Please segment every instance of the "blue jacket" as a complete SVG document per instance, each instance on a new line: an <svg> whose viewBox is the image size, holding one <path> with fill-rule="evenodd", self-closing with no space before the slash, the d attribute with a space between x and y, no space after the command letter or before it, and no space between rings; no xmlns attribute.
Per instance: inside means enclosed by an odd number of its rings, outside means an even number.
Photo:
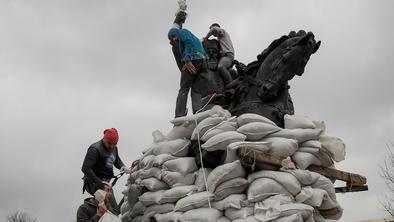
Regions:
<svg viewBox="0 0 394 222"><path fill-rule="evenodd" d="M186 63L193 60L204 59L208 59L208 55L206 53L200 40L188 30L186 29L171 28L168 33L168 38L170 39L175 36L180 40L180 44L182 56L183 56L182 61Z"/></svg>

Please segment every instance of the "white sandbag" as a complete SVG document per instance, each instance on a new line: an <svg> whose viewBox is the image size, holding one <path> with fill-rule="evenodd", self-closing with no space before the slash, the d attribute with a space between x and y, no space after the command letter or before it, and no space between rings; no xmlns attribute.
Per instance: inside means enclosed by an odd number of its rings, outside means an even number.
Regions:
<svg viewBox="0 0 394 222"><path fill-rule="evenodd" d="M183 158L179 158L172 160L166 161L162 166L163 170L171 171L174 172L178 172L184 175L194 172L198 169L194 157L181 157Z"/></svg>
<svg viewBox="0 0 394 222"><path fill-rule="evenodd" d="M245 219L249 216L255 215L254 214L254 207L243 207L245 208L238 209L230 208L225 210L225 216L231 220L244 219Z"/></svg>
<svg viewBox="0 0 394 222"><path fill-rule="evenodd" d="M237 153L238 149L241 148L246 147L251 149L260 151L266 153L267 153L270 148L271 143L269 142L258 142L242 141L238 141L240 142L235 142L228 145L227 148L225 163L230 163L234 161L239 160L239 157Z"/></svg>
<svg viewBox="0 0 394 222"><path fill-rule="evenodd" d="M304 221L312 221L313 213L314 208L310 206L305 204L295 203L290 203L292 204L288 204L280 205L278 208L280 212L280 217L284 217L293 215L294 214L300 214L302 217Z"/></svg>
<svg viewBox="0 0 394 222"><path fill-rule="evenodd" d="M211 206L216 209L221 210L225 210L229 208L240 209L241 209L242 205L242 204L246 199L246 195L244 194L232 194L222 200L219 201L215 201L211 203Z"/></svg>
<svg viewBox="0 0 394 222"><path fill-rule="evenodd" d="M201 139L203 141L207 141L214 136L221 133L231 131L236 131L237 129L237 123L232 121L231 119L222 122L206 131L202 136Z"/></svg>
<svg viewBox="0 0 394 222"><path fill-rule="evenodd" d="M253 216L250 216L244 219L238 219L231 221L234 222L261 222L258 220Z"/></svg>
<svg viewBox="0 0 394 222"><path fill-rule="evenodd" d="M196 192L197 192L197 186L193 185L190 185L186 186L180 186L174 187L164 192L159 200L159 203L163 204L164 203L174 203L180 199L184 197L192 194Z"/></svg>
<svg viewBox="0 0 394 222"><path fill-rule="evenodd" d="M156 178L152 177L153 178L149 178L142 180L140 184L138 184L145 187L150 191L155 191L167 189L170 187L165 183L161 181Z"/></svg>
<svg viewBox="0 0 394 222"><path fill-rule="evenodd" d="M246 139L246 136L242 134L235 131L227 131L229 132L224 132L214 136L204 143L201 147L206 150L208 151L225 150L226 150L228 145L234 142L243 141Z"/></svg>
<svg viewBox="0 0 394 222"><path fill-rule="evenodd" d="M174 209L174 204L163 204L159 205L154 205L150 206L145 209L144 215L142 220L151 221L147 219L149 219L153 217L157 214L162 214L172 212ZM152 213L153 211L153 215Z"/></svg>
<svg viewBox="0 0 394 222"><path fill-rule="evenodd" d="M262 201L267 198L274 195L281 194L292 196L283 186L274 180L267 178L261 178L254 180L249 186L247 192L248 201L253 202L258 202Z"/></svg>
<svg viewBox="0 0 394 222"><path fill-rule="evenodd" d="M128 211L127 213L119 215L120 220L123 222L129 222L131 219L130 214Z"/></svg>
<svg viewBox="0 0 394 222"><path fill-rule="evenodd" d="M221 200L227 197L232 194L240 194L244 192L247 188L249 184L247 180L245 178L239 177L240 178L235 178L224 182L219 185L215 190L214 195L215 195L214 198L216 200Z"/></svg>
<svg viewBox="0 0 394 222"><path fill-rule="evenodd" d="M162 177L161 179L171 187L187 185L193 185L195 181L196 177L196 173L192 173L185 175L182 174L178 172L164 171L162 171Z"/></svg>
<svg viewBox="0 0 394 222"><path fill-rule="evenodd" d="M99 222L121 222L120 218L117 216L108 211L100 218Z"/></svg>
<svg viewBox="0 0 394 222"><path fill-rule="evenodd" d="M154 167L147 169L142 169L134 172L129 176L132 177L136 179L138 178L140 179L144 179L154 177L158 179L162 178L161 177L161 169L156 167Z"/></svg>
<svg viewBox="0 0 394 222"><path fill-rule="evenodd" d="M317 188L315 188L315 189L308 186L304 187L303 187L301 191L295 198L295 200L299 203L303 203L313 207L320 207L322 204L324 199L330 198L329 197L327 191Z"/></svg>
<svg viewBox="0 0 394 222"><path fill-rule="evenodd" d="M196 140L198 139L197 135L198 135L200 139L205 133L207 131L213 127L214 127L225 120L223 117L208 117L200 122L194 130L191 137L191 140Z"/></svg>
<svg viewBox="0 0 394 222"><path fill-rule="evenodd" d="M231 222L231 220L230 220L226 217L223 216L219 218L216 222Z"/></svg>
<svg viewBox="0 0 394 222"><path fill-rule="evenodd" d="M190 139L193 132L196 126L194 121L189 121L191 122L184 122L183 124L176 126L175 126L170 130L166 136L169 139L167 140L184 139Z"/></svg>
<svg viewBox="0 0 394 222"><path fill-rule="evenodd" d="M312 120L309 118L305 116L294 115L290 115L286 114L284 117L284 128L287 129L299 129L297 128L304 129L315 129L316 127Z"/></svg>
<svg viewBox="0 0 394 222"><path fill-rule="evenodd" d="M312 154L304 152L297 152L293 154L292 158L298 168L304 170L308 168L308 167L312 165L321 166L322 164L320 160L315 156Z"/></svg>
<svg viewBox="0 0 394 222"><path fill-rule="evenodd" d="M190 146L190 141L186 139L175 139L177 140L166 141L158 143L152 144L152 151L154 155L165 154L169 154L178 157L182 157L187 155L189 146Z"/></svg>
<svg viewBox="0 0 394 222"><path fill-rule="evenodd" d="M298 214L294 214L289 216L281 217L270 221L273 222L304 222L303 217L302 219L302 215L297 213Z"/></svg>
<svg viewBox="0 0 394 222"><path fill-rule="evenodd" d="M152 132L153 142L156 143L167 141L168 139L160 130L156 130Z"/></svg>
<svg viewBox="0 0 394 222"><path fill-rule="evenodd" d="M333 162L331 158L329 153L326 150L312 147L301 147L296 151L299 152L309 153L315 156L320 161L320 165L319 166L329 167L333 165Z"/></svg>
<svg viewBox="0 0 394 222"><path fill-rule="evenodd" d="M320 138L319 137L323 131L320 129L282 129L279 131L271 134L267 137L281 137L291 139L295 139L298 143L302 143L309 140L317 140Z"/></svg>
<svg viewBox="0 0 394 222"><path fill-rule="evenodd" d="M142 193L142 189L143 187L133 184L129 186L127 192L127 201L130 207L133 208L136 203L138 202L138 198Z"/></svg>
<svg viewBox="0 0 394 222"><path fill-rule="evenodd" d="M140 202L146 207L153 205L155 205L160 204L160 200L162 196L165 191L163 190L158 190L160 191L150 192L146 192L139 196L139 202Z"/></svg>
<svg viewBox="0 0 394 222"><path fill-rule="evenodd" d="M120 208L120 212L121 214L125 214L127 212L131 210L131 208L127 201L124 201Z"/></svg>
<svg viewBox="0 0 394 222"><path fill-rule="evenodd" d="M299 143L299 147L307 147L320 148L318 149L322 148L322 145L320 141L318 140L309 140L304 142L300 144Z"/></svg>
<svg viewBox="0 0 394 222"><path fill-rule="evenodd" d="M164 164L167 161L176 159L178 157L175 157L169 154L162 154L155 156L155 157L152 163L153 168L154 167L161 167L163 163Z"/></svg>
<svg viewBox="0 0 394 222"><path fill-rule="evenodd" d="M242 126L252 122L259 122L266 123L275 126L277 125L272 121L265 117L257 114L251 113L245 113L247 114L243 114L237 118L237 122L239 126Z"/></svg>
<svg viewBox="0 0 394 222"><path fill-rule="evenodd" d="M226 110L224 110L221 106L217 105L216 105L210 109L203 112L200 112L190 116L185 116L176 118L170 121L172 124L177 125L183 124L185 122L196 121L196 119L198 123L202 121L204 119L211 116L222 117L230 118L231 117L231 113L230 113Z"/></svg>
<svg viewBox="0 0 394 222"><path fill-rule="evenodd" d="M293 196L298 194L301 190L301 185L300 183L295 176L290 173L286 172L279 171L275 171L263 170L265 171L260 171L253 173L248 176L248 181L251 182L259 178L269 178L274 180L280 184L293 195Z"/></svg>
<svg viewBox="0 0 394 222"><path fill-rule="evenodd" d="M270 146L268 153L274 156L283 157L287 157L292 155L296 152L298 148L298 144L296 140L292 139L277 137L273 137L269 138L266 138L261 141L263 141L269 143L271 143Z"/></svg>
<svg viewBox="0 0 394 222"><path fill-rule="evenodd" d="M132 218L136 217L140 215L143 215L145 208L145 206L141 203L143 202L138 201L134 206L130 212L130 217Z"/></svg>
<svg viewBox="0 0 394 222"><path fill-rule="evenodd" d="M316 129L320 129L323 130L324 133L326 130L326 125L324 121L317 121L313 120L313 122L316 127Z"/></svg>
<svg viewBox="0 0 394 222"><path fill-rule="evenodd" d="M265 137L281 130L278 126L269 124L268 123L258 122L252 122L242 126L237 129L237 132L241 133L247 136L247 140L252 141L256 141L260 140Z"/></svg>
<svg viewBox="0 0 394 222"><path fill-rule="evenodd" d="M208 176L207 181L208 187L208 191L213 192L214 192L217 186L222 183L231 179L239 177L244 177L245 175L245 171L241 164L239 160L231 163L221 165L215 168Z"/></svg>
<svg viewBox="0 0 394 222"><path fill-rule="evenodd" d="M216 222L223 214L219 210L212 208L201 208L197 209L194 209L186 212L181 216L179 218L179 222Z"/></svg>
<svg viewBox="0 0 394 222"><path fill-rule="evenodd" d="M213 199L213 194L205 191L206 192L203 192L192 194L189 196L187 196L179 200L178 201L175 206L174 211L179 211L183 212L202 207L203 206L207 204L208 204L209 201Z"/></svg>
<svg viewBox="0 0 394 222"><path fill-rule="evenodd" d="M337 162L339 162L345 159L346 152L345 147L345 145L341 139L334 137L332 137L324 134L320 136L319 140L322 144L322 148L326 150L330 153L332 158Z"/></svg>
<svg viewBox="0 0 394 222"><path fill-rule="evenodd" d="M141 222L142 218L142 216L139 216L132 218L130 222Z"/></svg>
<svg viewBox="0 0 394 222"><path fill-rule="evenodd" d="M168 212L170 213L160 214L155 214L154 217L155 218L157 222L178 222L178 218L184 213L181 212Z"/></svg>
<svg viewBox="0 0 394 222"><path fill-rule="evenodd" d="M152 167L153 163L153 161L155 157L154 155L148 155L144 157L139 161L139 169L149 168Z"/></svg>
<svg viewBox="0 0 394 222"><path fill-rule="evenodd" d="M199 192L206 191L206 186L205 181L208 177L209 173L213 170L209 168L200 168L197 174L197 177L195 181L195 185L197 186L197 191ZM205 173L205 177L204 175Z"/></svg>

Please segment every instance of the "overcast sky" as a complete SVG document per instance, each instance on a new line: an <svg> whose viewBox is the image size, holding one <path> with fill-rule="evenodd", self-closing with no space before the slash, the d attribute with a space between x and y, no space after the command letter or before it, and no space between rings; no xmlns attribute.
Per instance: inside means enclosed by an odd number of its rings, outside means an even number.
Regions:
<svg viewBox="0 0 394 222"><path fill-rule="evenodd" d="M180 75L167 40L167 32L172 23L177 6L177 0L144 1L120 0L0 0L0 150L0 174L1 178L0 201L0 220L13 211L18 210L30 213L43 222L75 220L76 210L86 196L81 195L82 178L81 165L88 146L101 138L104 128L117 127L120 133L119 152L124 162L129 163L138 158L141 151L152 142L151 132L157 128L166 133L171 127L169 121L173 116ZM360 173L368 178L369 192L338 194L338 198L345 211L341 222L383 217L379 202L386 191L384 183L378 175L379 166L385 156L386 143L394 140L394 104L392 98L394 94L393 79L393 17L394 1L318 0L287 1L243 0L188 0L189 16L185 26L200 37L206 34L211 23L218 22L230 33L236 52L236 58L245 63L250 62L275 39L290 31L302 29L314 32L316 39L322 41L320 49L311 58L302 77L296 77L290 83L296 113L326 121L328 134L342 138L347 145L347 159L336 166L340 169ZM123 178L115 189L118 201L127 178Z"/></svg>

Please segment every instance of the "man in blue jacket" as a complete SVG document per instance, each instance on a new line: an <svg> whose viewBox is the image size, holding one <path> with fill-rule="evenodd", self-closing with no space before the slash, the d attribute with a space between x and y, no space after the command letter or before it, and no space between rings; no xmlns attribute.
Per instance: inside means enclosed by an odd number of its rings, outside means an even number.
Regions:
<svg viewBox="0 0 394 222"><path fill-rule="evenodd" d="M192 87L197 75L202 72L207 71L207 66L206 61L208 57L206 53L200 40L187 29L179 28L171 28L168 33L168 37L172 46L172 50L179 69L180 69L181 73L180 87L177 98L176 105L175 113L175 117L179 117L187 115L187 107L186 109L188 93L192 88L192 107L194 112L201 108L201 96L197 95L194 91Z"/></svg>

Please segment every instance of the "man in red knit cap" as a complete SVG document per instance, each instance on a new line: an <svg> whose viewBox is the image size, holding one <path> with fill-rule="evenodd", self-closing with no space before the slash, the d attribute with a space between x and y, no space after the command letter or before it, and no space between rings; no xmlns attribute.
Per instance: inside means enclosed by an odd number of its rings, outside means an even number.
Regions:
<svg viewBox="0 0 394 222"><path fill-rule="evenodd" d="M122 172L130 173L130 169L126 167L120 158L118 152L117 143L119 139L118 132L115 128L105 129L103 138L99 141L91 145L88 149L82 167L82 171L84 174L84 181L83 192L86 190L89 194L93 195L98 189L102 189L104 185L104 182L108 182L114 177L113 168L114 166ZM113 194L110 202L111 206L119 213L119 208L117 205L114 195Z"/></svg>

